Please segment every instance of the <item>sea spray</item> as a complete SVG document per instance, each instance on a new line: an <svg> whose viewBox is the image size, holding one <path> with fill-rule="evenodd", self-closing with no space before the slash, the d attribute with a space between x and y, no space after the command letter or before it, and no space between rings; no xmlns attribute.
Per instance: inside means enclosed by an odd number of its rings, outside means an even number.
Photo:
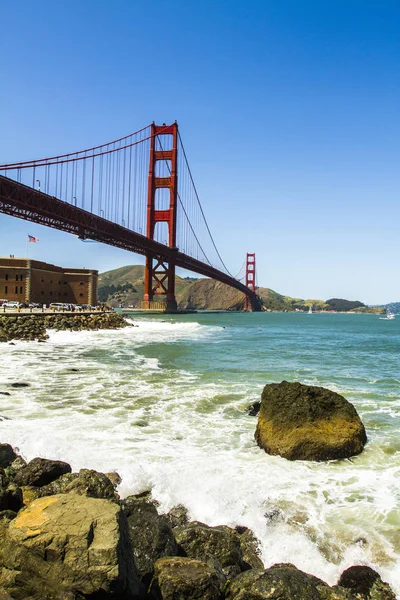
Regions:
<svg viewBox="0 0 400 600"><path fill-rule="evenodd" d="M133 319L132 326L120 331L74 332L49 332L50 338L45 344L22 342L1 345L0 391L9 391L11 396L0 396L1 414L11 419L0 421L0 440L18 447L27 460L39 456L69 461L74 470L85 467L105 472L115 470L123 477L119 490L122 496L150 489L164 511L179 503L186 505L192 518L211 524L245 525L253 529L259 540L265 566L278 562L289 562L333 584L346 567L358 563L371 565L400 593L399 487L400 456L397 432L400 424L397 365L400 328L395 320L391 330L372 315L316 315L311 324L305 315L273 314L245 315L203 315ZM325 463L291 462L264 454L253 441L256 419L245 414L247 405L259 398L264 384L282 379L329 387L354 403L366 426L369 442L361 455L351 460ZM11 382L29 382L29 388L10 388Z"/></svg>

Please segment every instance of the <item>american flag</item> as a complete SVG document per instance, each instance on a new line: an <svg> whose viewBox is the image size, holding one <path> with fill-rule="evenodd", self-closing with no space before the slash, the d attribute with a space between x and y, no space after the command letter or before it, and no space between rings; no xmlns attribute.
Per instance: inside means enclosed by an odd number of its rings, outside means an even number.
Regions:
<svg viewBox="0 0 400 600"><path fill-rule="evenodd" d="M39 242L39 238L29 235L28 236L28 242Z"/></svg>

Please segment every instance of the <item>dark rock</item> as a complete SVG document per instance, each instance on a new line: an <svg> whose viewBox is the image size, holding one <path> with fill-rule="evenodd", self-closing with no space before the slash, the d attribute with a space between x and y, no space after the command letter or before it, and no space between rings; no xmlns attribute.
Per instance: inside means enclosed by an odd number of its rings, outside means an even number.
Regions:
<svg viewBox="0 0 400 600"><path fill-rule="evenodd" d="M6 443L2 443L4 444L0 444L0 468L5 468L12 464L12 463L17 457L18 456L14 451L11 445Z"/></svg>
<svg viewBox="0 0 400 600"><path fill-rule="evenodd" d="M348 589L354 595L361 600L396 600L396 597L388 584L382 581L378 573L368 566L352 566L343 572L338 582L338 586Z"/></svg>
<svg viewBox="0 0 400 600"><path fill-rule="evenodd" d="M149 584L153 575L154 567L154 563L160 558L167 556L175 556L178 552L178 548L170 525L168 521L165 517L159 515L155 506L150 502L136 499L133 495L121 501L122 508L127 518L128 522L135 564L139 579L145 584Z"/></svg>
<svg viewBox="0 0 400 600"><path fill-rule="evenodd" d="M23 507L23 497L21 488L20 488L13 483L9 483L5 488L0 487L0 510L9 510L17 512Z"/></svg>
<svg viewBox="0 0 400 600"><path fill-rule="evenodd" d="M21 489L15 485L15 484L10 478L9 468L5 470L0 468L0 511L11 510L11 511L18 512L23 505L23 498Z"/></svg>
<svg viewBox="0 0 400 600"><path fill-rule="evenodd" d="M73 479L65 488L65 493L68 493L72 491L89 497L109 499L115 501L117 500L114 490L114 486L108 477L102 473L93 470L85 469L81 469L79 472L78 477Z"/></svg>
<svg viewBox="0 0 400 600"><path fill-rule="evenodd" d="M19 485L27 485L40 487L50 483L58 478L63 474L71 472L71 467L69 464L62 461L55 461L37 457L32 460L24 467L18 471L15 477L15 482Z"/></svg>
<svg viewBox="0 0 400 600"><path fill-rule="evenodd" d="M259 446L270 454L279 455L290 460L314 460L319 461L348 458L361 452L367 439L364 427L353 405L340 395L321 387L303 385L299 383L289 383L285 381L279 384L269 384L264 387L255 438Z"/></svg>
<svg viewBox="0 0 400 600"><path fill-rule="evenodd" d="M14 471L18 471L19 470L27 465L27 463L23 457L19 456L17 456L17 458L12 462L11 467Z"/></svg>
<svg viewBox="0 0 400 600"><path fill-rule="evenodd" d="M304 573L291 564L278 564L264 571L253 569L241 574L227 584L226 600L276 600L354 600L347 590L336 588L331 588L323 581L311 575Z"/></svg>
<svg viewBox="0 0 400 600"><path fill-rule="evenodd" d="M4 520L9 521L13 519L17 516L17 512L14 511L9 509L4 510L0 511L0 520Z"/></svg>
<svg viewBox="0 0 400 600"><path fill-rule="evenodd" d="M113 486L114 490L115 490L122 481L122 479L120 475L116 472L107 472L105 475L111 482Z"/></svg>
<svg viewBox="0 0 400 600"><path fill-rule="evenodd" d="M154 577L151 583L151 590L159 600L222 600L223 596L220 590L223 584L220 580L217 572L207 564L193 559L181 557L174 557L172 558L162 558L156 562L154 572Z"/></svg>
<svg viewBox="0 0 400 600"><path fill-rule="evenodd" d="M247 410L247 414L250 416L257 416L259 413L261 405L261 401L255 401L254 403L248 406Z"/></svg>
<svg viewBox="0 0 400 600"><path fill-rule="evenodd" d="M262 561L259 555L259 543L253 532L248 527L238 527L234 528L239 534L239 539L244 563L247 569L254 569L263 570L264 566Z"/></svg>
<svg viewBox="0 0 400 600"><path fill-rule="evenodd" d="M171 509L168 513L164 515L168 520L172 528L185 525L189 522L188 512L186 508L182 505L177 505Z"/></svg>
<svg viewBox="0 0 400 600"><path fill-rule="evenodd" d="M10 387L17 388L29 387L30 385L29 383L21 382L15 382L10 384Z"/></svg>
<svg viewBox="0 0 400 600"><path fill-rule="evenodd" d="M9 392L5 391L0 391L0 395L10 396L11 394Z"/></svg>
<svg viewBox="0 0 400 600"><path fill-rule="evenodd" d="M209 563L215 567L215 560L219 564L224 574L228 579L236 576L247 568L243 560L242 552L240 542L239 535L235 530L225 526L215 527L211 527L199 522L192 522L174 529L174 534L177 541L185 556Z"/></svg>

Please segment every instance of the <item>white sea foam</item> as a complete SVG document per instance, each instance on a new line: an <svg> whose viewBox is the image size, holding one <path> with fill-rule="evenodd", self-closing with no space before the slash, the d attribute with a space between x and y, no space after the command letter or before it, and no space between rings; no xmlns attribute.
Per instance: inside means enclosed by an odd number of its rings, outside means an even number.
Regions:
<svg viewBox="0 0 400 600"><path fill-rule="evenodd" d="M123 478L118 492L124 496L151 488L153 496L160 502L160 511L167 511L180 502L186 506L192 518L209 524L246 525L252 529L260 541L261 554L266 566L279 562L290 562L334 585L343 569L355 564L367 564L376 569L400 595L400 541L397 536L400 525L399 452L385 453L379 431L371 433L369 444L361 455L351 460L321 464L288 461L265 454L254 443L255 420L243 412L244 406L259 395L251 379L211 376L171 365L160 350L162 344L184 349L186 343L200 344L228 334L221 327L207 327L194 323L177 323L141 320L139 326L111 332L50 332L50 340L46 344L19 342L14 346L0 345L0 389L9 391L12 396L0 396L0 414L12 419L0 421L0 440L18 447L27 460L40 456L69 461L74 470L88 466L104 472L117 470ZM28 388L12 388L8 385L17 381L30 383ZM385 401L380 410L390 415L392 409ZM158 352L146 352L153 344L158 344Z"/></svg>

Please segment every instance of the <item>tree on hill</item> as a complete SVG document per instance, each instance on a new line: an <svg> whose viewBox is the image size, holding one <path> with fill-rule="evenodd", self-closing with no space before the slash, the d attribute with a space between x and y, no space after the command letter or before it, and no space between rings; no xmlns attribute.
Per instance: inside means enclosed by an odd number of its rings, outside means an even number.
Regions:
<svg viewBox="0 0 400 600"><path fill-rule="evenodd" d="M328 305L330 309L340 312L347 312L356 309L362 308L366 308L366 305L359 301L351 301L343 299L335 298L331 298L333 299L326 300L326 304Z"/></svg>

